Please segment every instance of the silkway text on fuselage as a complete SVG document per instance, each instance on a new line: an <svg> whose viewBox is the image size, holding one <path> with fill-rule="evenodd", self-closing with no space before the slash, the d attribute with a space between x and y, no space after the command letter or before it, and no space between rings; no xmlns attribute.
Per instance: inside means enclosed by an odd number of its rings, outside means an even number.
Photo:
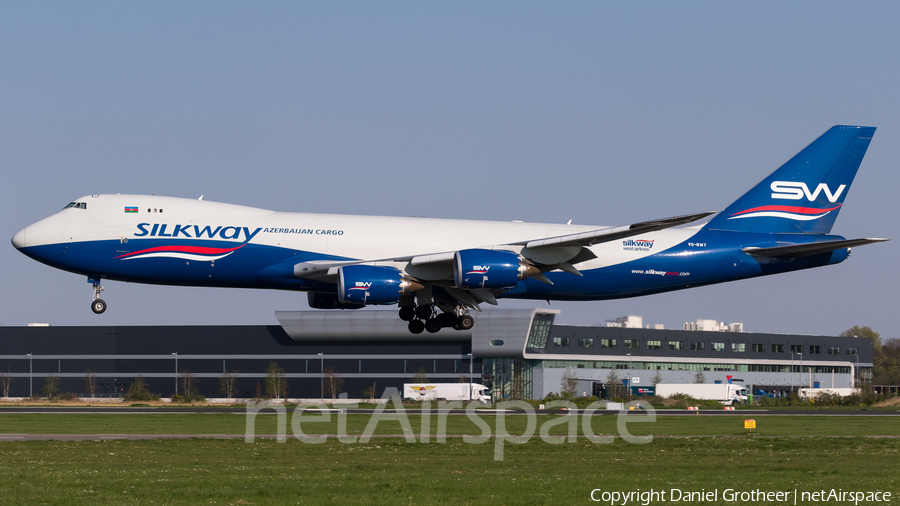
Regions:
<svg viewBox="0 0 900 506"><path fill-rule="evenodd" d="M244 238L244 242L248 242L263 229L259 227L252 231L247 227L223 226L215 226L217 227L206 226L202 227L198 225L178 225L141 223L137 225L139 231L133 235L136 237L168 237L201 238L206 237L212 239L217 237L222 239L231 240Z"/></svg>

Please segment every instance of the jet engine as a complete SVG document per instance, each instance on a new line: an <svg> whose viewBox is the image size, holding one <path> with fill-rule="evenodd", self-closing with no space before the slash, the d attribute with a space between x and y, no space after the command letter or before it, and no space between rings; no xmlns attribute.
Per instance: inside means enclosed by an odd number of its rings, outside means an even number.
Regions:
<svg viewBox="0 0 900 506"><path fill-rule="evenodd" d="M460 250L455 253L454 278L457 287L465 289L486 289L510 287L516 285L518 281L540 273L539 268L528 264L518 254L508 251L478 249Z"/></svg>
<svg viewBox="0 0 900 506"><path fill-rule="evenodd" d="M393 267L362 265L349 265L338 268L338 299L341 304L388 304L397 303L401 295L407 295L423 288L421 284L413 282L398 269Z"/></svg>

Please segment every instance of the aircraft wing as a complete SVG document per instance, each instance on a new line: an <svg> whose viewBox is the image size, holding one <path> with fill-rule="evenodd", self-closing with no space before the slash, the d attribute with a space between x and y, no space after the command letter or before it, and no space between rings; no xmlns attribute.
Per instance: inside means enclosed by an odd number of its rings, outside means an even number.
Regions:
<svg viewBox="0 0 900 506"><path fill-rule="evenodd" d="M763 248L755 247L751 247L743 248L742 251L751 255L775 258L800 258L847 248L869 244L888 241L890 239L878 238L862 238L860 239L826 241L803 244L789 245Z"/></svg>
<svg viewBox="0 0 900 506"><path fill-rule="evenodd" d="M596 244L690 223L714 214L712 211L636 223L624 226L612 227L548 238L522 241L503 245L497 245L497 249L501 249L505 246L514 247L524 247L521 254L527 261L540 266L543 273L557 268L576 275L581 275L571 264L585 261L596 257L584 247ZM337 269L344 265L363 264L369 265L407 263L412 266L421 266L445 264L451 267L457 251L449 251L391 258L337 261L331 260L303 262L295 265L293 271L295 278L312 278L329 281L337 275ZM532 277L550 284L549 279L537 273ZM439 281L426 276L414 276L424 281Z"/></svg>
<svg viewBox="0 0 900 506"><path fill-rule="evenodd" d="M700 213L648 221L628 225L566 235L517 243L528 248L534 248L550 246L572 246L576 245L585 246L621 239L627 237L678 226L702 219L716 213L712 212Z"/></svg>

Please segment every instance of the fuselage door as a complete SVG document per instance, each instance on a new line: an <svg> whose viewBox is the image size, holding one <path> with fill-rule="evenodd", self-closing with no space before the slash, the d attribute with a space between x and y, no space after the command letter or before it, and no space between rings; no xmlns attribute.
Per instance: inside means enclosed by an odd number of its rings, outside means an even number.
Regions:
<svg viewBox="0 0 900 506"><path fill-rule="evenodd" d="M114 233L113 238L118 239L121 244L127 243L129 238L133 233L130 227L114 227Z"/></svg>

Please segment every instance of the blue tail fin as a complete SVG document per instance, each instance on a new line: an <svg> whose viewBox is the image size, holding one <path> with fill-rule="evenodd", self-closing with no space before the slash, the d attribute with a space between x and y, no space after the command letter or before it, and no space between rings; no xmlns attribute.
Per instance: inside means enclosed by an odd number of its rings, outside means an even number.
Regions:
<svg viewBox="0 0 900 506"><path fill-rule="evenodd" d="M830 232L875 131L875 127L834 126L707 223L705 229L766 233L795 233L826 234Z"/></svg>

